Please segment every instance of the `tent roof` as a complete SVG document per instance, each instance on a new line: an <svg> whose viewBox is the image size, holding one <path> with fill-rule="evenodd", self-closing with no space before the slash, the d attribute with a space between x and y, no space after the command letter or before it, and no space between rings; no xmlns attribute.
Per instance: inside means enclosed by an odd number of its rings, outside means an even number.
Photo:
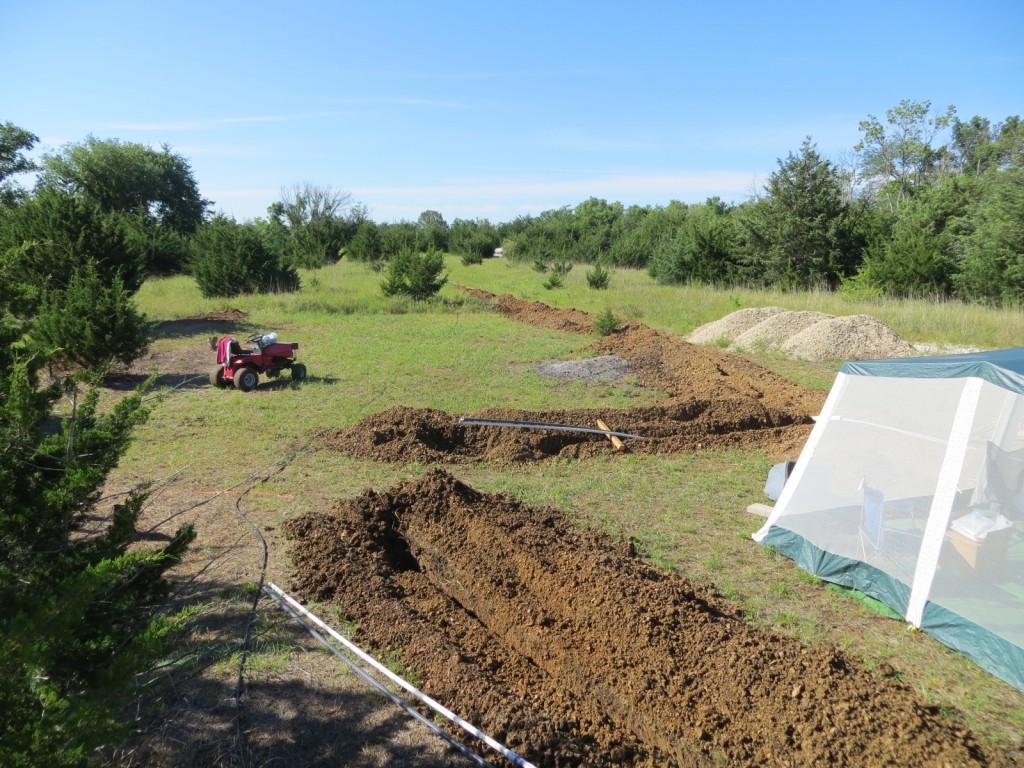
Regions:
<svg viewBox="0 0 1024 768"><path fill-rule="evenodd" d="M841 373L864 376L916 378L953 378L976 377L1011 391L1024 394L1024 347L957 355L890 359L846 362L841 369Z"/></svg>

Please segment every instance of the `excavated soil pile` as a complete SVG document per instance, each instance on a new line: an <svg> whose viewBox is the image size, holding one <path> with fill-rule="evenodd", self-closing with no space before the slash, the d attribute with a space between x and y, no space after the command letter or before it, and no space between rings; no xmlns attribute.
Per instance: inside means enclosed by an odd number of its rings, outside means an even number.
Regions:
<svg viewBox="0 0 1024 768"><path fill-rule="evenodd" d="M639 454L665 454L724 447L764 448L776 457L789 458L799 453L825 395L796 385L737 355L691 343L638 324L629 324L596 343L596 352L626 359L639 384L668 394L666 401L656 406L615 410L585 409L532 412L494 408L472 415L479 418L594 427L599 418L611 429L645 438L627 441L628 451ZM586 433L458 424L457 416L434 410L400 407L367 417L353 426L323 435L324 444L348 455L378 461L429 463L483 461L502 463L540 460L554 457L583 458L616 450L605 436ZM501 314L540 326L590 334L594 332L586 312L551 308L543 304L471 290L469 294L493 302Z"/></svg>
<svg viewBox="0 0 1024 768"><path fill-rule="evenodd" d="M334 450L357 458L386 462L452 463L457 464L484 461L497 464L538 461L554 458L584 459L617 451L606 436L585 432L460 424L457 416L439 410L398 407L369 416L349 428L325 434L321 443ZM717 448L763 448L780 457L797 455L810 430L803 421L793 423L793 416L757 407L756 402L741 410L731 404L692 400L663 406L612 410L575 409L543 412L497 409L483 410L474 417L495 420L596 427L597 419L602 419L612 431L641 436L641 440L625 439L625 450L637 455L666 454Z"/></svg>
<svg viewBox="0 0 1024 768"><path fill-rule="evenodd" d="M536 764L544 766L866 765L936 766L1005 765L1005 757L985 750L970 731L944 716L895 681L877 678L833 648L809 645L746 625L735 606L720 599L710 587L695 585L644 563L628 544L618 544L600 533L573 530L553 511L527 508L501 496L479 493L437 469L421 479L381 493L369 491L326 512L309 513L286 523L297 571L291 587L307 600L330 601L359 628L355 640L381 654L395 654L421 676L423 690Z"/></svg>

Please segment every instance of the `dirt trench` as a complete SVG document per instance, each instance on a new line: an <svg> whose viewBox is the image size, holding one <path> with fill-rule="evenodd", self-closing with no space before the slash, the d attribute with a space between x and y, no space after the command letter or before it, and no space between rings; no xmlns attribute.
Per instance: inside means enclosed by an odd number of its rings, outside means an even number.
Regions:
<svg viewBox="0 0 1024 768"><path fill-rule="evenodd" d="M594 346L595 353L616 355L626 359L641 385L663 392L667 397L656 406L622 409L582 409L535 411L492 409L466 415L481 418L594 427L599 418L611 429L645 438L625 441L629 452L642 455L667 454L718 448L761 448L780 460L797 457L824 399L824 394L793 383L737 355L697 345L639 324L627 323L617 332L601 339ZM459 424L459 416L435 410L399 407L368 417L349 427L324 434L322 444L351 456L378 461L458 464L479 461L508 464L559 457L581 459L616 451L607 437L588 433ZM587 313L466 289L470 295L491 302L499 312L515 320L562 331L593 334L593 320Z"/></svg>
<svg viewBox="0 0 1024 768"><path fill-rule="evenodd" d="M598 533L575 530L554 510L528 508L502 496L479 493L439 469L421 479L381 492L369 491L326 512L310 513L287 523L296 570L290 587L305 599L331 602L358 627L355 640L384 655L396 655L422 678L424 690L539 766L732 766L1005 765L1005 758L982 747L974 735L895 681L878 678L832 647L813 646L744 623L737 607L719 598L714 589L661 571L639 559L631 546Z"/></svg>

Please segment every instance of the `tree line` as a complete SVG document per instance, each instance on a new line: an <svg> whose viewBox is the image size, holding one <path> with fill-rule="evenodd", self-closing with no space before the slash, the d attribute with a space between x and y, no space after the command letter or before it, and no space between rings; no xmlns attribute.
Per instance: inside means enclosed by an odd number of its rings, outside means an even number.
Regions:
<svg viewBox="0 0 1024 768"><path fill-rule="evenodd" d="M783 159L758 194L737 206L713 198L697 205L674 201L659 207L626 206L592 198L576 206L523 217L500 227L505 256L538 264L538 268L564 260L646 269L658 282L816 288L879 296L954 298L971 302L1018 305L1024 294L1024 152L1024 127L1016 115L996 124L979 117L960 122L951 106L943 115L930 116L928 102L903 102L880 120L872 116L861 123L856 164L844 169L822 157L810 138ZM935 142L944 131L951 136L947 144Z"/></svg>

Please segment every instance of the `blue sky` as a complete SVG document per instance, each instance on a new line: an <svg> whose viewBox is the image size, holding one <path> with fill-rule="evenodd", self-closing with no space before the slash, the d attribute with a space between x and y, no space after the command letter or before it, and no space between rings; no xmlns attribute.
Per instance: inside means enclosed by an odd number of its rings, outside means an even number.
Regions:
<svg viewBox="0 0 1024 768"><path fill-rule="evenodd" d="M415 218L425 209L439 210L446 220L485 218L497 223L598 197L627 204L664 205L673 199L697 203L712 195L737 203L747 199L809 134L821 153L838 163L849 163L860 121L907 100L931 101L934 111L953 103L964 120L977 114L997 122L1024 110L1024 2L1016 0L905 2L634 2L361 2L113 1L6 0L0 12L0 118L38 134L43 152L90 136L170 147L188 159L204 196L240 220L262 216L284 187L310 182L348 192L379 222Z"/></svg>

